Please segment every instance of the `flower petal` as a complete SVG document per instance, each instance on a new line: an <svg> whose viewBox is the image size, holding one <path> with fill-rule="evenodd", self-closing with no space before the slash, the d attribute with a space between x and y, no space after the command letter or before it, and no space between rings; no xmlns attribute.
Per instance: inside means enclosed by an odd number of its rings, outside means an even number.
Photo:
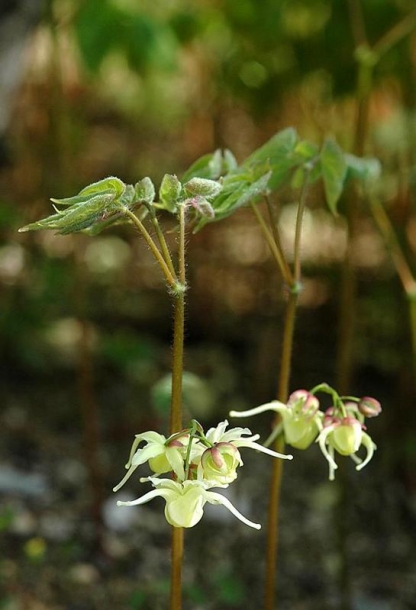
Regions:
<svg viewBox="0 0 416 610"><path fill-rule="evenodd" d="M245 447L249 448L254 449L267 454L273 457L284 459L292 460L294 455L289 454L285 454L279 453L267 448L260 444L249 440L242 439L235 442L234 445L237 447Z"/></svg>
<svg viewBox="0 0 416 610"><path fill-rule="evenodd" d="M318 442L321 450L324 456L327 460L330 467L330 480L333 480L333 471L337 469L338 467L334 460L333 455L333 447L331 452L328 451L326 444L327 439L328 435L332 433L335 427L334 425L329 425L321 431L318 437L316 442ZM332 472L332 479L331 477Z"/></svg>
<svg viewBox="0 0 416 610"><path fill-rule="evenodd" d="M253 522L244 517L234 506L226 497L216 492L206 491L205 496L207 501L212 504L221 504L225 506L232 514L245 524L257 530L261 529L261 525Z"/></svg>
<svg viewBox="0 0 416 610"><path fill-rule="evenodd" d="M131 501L117 501L117 506L131 506L140 505L148 502L154 498L158 496L162 497L166 499L175 492L167 489L153 489L146 494L139 498L135 500Z"/></svg>
<svg viewBox="0 0 416 610"><path fill-rule="evenodd" d="M268 411L283 412L288 409L287 405L278 401L272 401L272 402L264 404L249 410L243 411L233 411L235 410L229 412L230 417L247 417Z"/></svg>
<svg viewBox="0 0 416 610"><path fill-rule="evenodd" d="M134 465L133 467L132 465L121 481L113 488L113 492L117 492L125 483L130 477L136 469L138 466L139 465Z"/></svg>
<svg viewBox="0 0 416 610"><path fill-rule="evenodd" d="M166 457L168 461L171 466L173 471L179 478L179 479L184 480L185 476L184 463L184 459L180 452L177 448L173 448L167 447L166 450Z"/></svg>
<svg viewBox="0 0 416 610"><path fill-rule="evenodd" d="M363 432L362 437L362 444L366 447L367 451L367 455L365 459L360 464L356 466L356 470L359 471L365 467L370 461L372 458L374 454L374 450L376 449L376 446L369 435Z"/></svg>
<svg viewBox="0 0 416 610"><path fill-rule="evenodd" d="M137 450L132 459L130 463L134 466L141 465L150 459L162 454L166 452L166 448L164 444L150 444L150 443L142 448Z"/></svg>

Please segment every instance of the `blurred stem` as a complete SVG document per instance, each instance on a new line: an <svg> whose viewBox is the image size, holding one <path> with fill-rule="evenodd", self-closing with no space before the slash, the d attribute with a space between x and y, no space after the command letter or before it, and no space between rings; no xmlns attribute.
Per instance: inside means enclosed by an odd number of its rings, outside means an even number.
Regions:
<svg viewBox="0 0 416 610"><path fill-rule="evenodd" d="M409 301L409 314L411 333L413 366L416 380L416 280L408 264L399 241L389 217L381 203L372 198L370 201L371 209L373 217L386 243L391 255L393 263Z"/></svg>
<svg viewBox="0 0 416 610"><path fill-rule="evenodd" d="M294 266L289 287L289 295L285 315L282 345L282 350L278 383L277 400L286 403L288 398L295 326L298 298L301 288L301 272L300 249L303 217L304 213L309 172L305 171L304 179L299 199L294 242ZM268 523L267 536L266 565L265 600L265 610L275 610L277 559L279 536L279 515L282 477L283 473L283 460L273 460L269 497ZM283 454L285 445L283 433L277 437L273 449ZM277 416L274 425L278 425L281 416ZM285 265L287 265L286 259L284 259Z"/></svg>
<svg viewBox="0 0 416 610"><path fill-rule="evenodd" d="M404 19L394 26L371 47L368 43L364 18L360 0L348 0L349 18L355 41L355 55L358 62L358 72L356 94L357 112L355 126L355 133L352 151L356 156L364 156L369 122L369 105L373 79L374 68L384 54L407 35L416 25L416 11L412 11ZM355 332L357 280L353 257L354 251L354 241L358 219L358 206L359 194L354 185L350 190L347 208L348 238L347 250L342 273L339 318L339 337L336 364L336 374L339 393L346 394L350 386L353 372L353 345ZM347 561L347 528L340 528L338 539L341 561L340 573L341 603L342 610L349 610L352 606L351 584ZM340 488L340 502L336 508L337 514L348 514L348 501L347 478L342 476L338 484Z"/></svg>
<svg viewBox="0 0 416 610"><path fill-rule="evenodd" d="M383 36L381 37L373 47L373 51L380 57L383 55L413 31L416 27L416 10L413 10L394 26Z"/></svg>
<svg viewBox="0 0 416 610"><path fill-rule="evenodd" d="M290 285L293 281L292 274L282 251L280 244L280 239L276 240L274 236L277 231L276 226L272 233L268 227L261 213L258 208L258 204L252 203L251 206L253 212L274 258L278 268L287 284Z"/></svg>
<svg viewBox="0 0 416 610"><path fill-rule="evenodd" d="M185 255L185 206L181 205L179 209L179 243L178 262L179 288L173 296L174 302L174 326L171 403L170 422L170 435L182 430L182 390L184 347L184 323L186 278ZM182 606L181 598L182 580L183 538L183 529L172 527L171 568L170 610L180 610Z"/></svg>
<svg viewBox="0 0 416 610"><path fill-rule="evenodd" d="M392 259L398 275L401 281L404 290L409 298L416 294L416 282L411 270L407 262L389 217L381 203L371 197L370 204L373 217L390 251Z"/></svg>
<svg viewBox="0 0 416 610"><path fill-rule="evenodd" d="M143 236L151 251L159 265L166 280L170 287L174 288L177 284L175 275L173 275L168 265L165 261L162 255L156 245L154 241L143 224L137 216L127 208L124 208L124 214L129 217L138 230Z"/></svg>

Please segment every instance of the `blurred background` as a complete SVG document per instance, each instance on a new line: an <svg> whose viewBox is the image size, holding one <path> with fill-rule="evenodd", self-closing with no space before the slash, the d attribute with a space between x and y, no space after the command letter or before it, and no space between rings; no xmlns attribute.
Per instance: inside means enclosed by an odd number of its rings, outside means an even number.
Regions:
<svg viewBox="0 0 416 610"><path fill-rule="evenodd" d="M240 162L277 131L293 125L301 136L319 144L332 135L346 151L377 156L382 165L380 192L408 263L413 269L416 246L415 184L416 172L416 20L414 0L102 0L2 0L0 7L0 525L0 607L9 610L163 609L168 606L170 533L163 516L162 501L136 509L117 509L111 489L121 478L134 434L150 429L167 432L172 307L159 273L143 241L126 228L113 229L92 239L82 235L60 236L47 232L17 234L17 228L52 213L49 197L69 197L91 182L113 174L129 184L149 175L157 185L164 173L180 174L198 157L217 148L230 148ZM374 395L382 401L383 415L368 430L379 448L372 463L360 474L347 462L340 483L328 483L327 465L316 446L296 454L284 474L279 573L279 609L313 609L402 610L416 608L416 476L416 390L408 300L369 209L360 203L353 247L357 294L350 395ZM286 292L258 227L248 208L189 237L187 345L184 399L187 416L196 418L207 427L226 417L230 409L246 409L275 397ZM324 380L335 385L341 279L347 241L346 196L341 202L337 219L327 211L320 188L310 192L302 242L304 284L297 321L291 389L310 388ZM261 608L265 532L247 531L220 507L207 512L202 522L185 535L184 609ZM265 456L249 456L230 497L245 515L265 525L270 464ZM366 94L368 103L365 125L357 123L359 54L385 40L392 42L376 63ZM282 191L280 226L285 246L290 252L297 203L290 189ZM266 416L248 424L267 436L271 420ZM134 498L143 492L132 481L119 496Z"/></svg>

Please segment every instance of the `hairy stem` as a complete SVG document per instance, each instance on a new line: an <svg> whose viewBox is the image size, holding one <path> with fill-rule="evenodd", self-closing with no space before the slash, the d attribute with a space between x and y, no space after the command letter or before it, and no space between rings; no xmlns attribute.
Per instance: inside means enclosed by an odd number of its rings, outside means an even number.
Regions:
<svg viewBox="0 0 416 610"><path fill-rule="evenodd" d="M170 420L170 435L182 430L182 390L184 347L185 288L186 283L185 266L185 209L182 205L179 210L179 243L178 262L180 289L173 295L174 301L174 326L171 403ZM171 566L171 577L170 610L180 610L182 606L181 598L182 582L183 536L183 529L172 527Z"/></svg>

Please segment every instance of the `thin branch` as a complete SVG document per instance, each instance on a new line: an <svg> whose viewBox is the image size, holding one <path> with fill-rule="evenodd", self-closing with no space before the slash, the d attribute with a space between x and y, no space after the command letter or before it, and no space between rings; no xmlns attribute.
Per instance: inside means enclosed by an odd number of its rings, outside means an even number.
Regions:
<svg viewBox="0 0 416 610"><path fill-rule="evenodd" d="M143 224L137 216L126 207L124 210L125 215L129 217L140 233L142 234L155 258L161 268L167 282L171 288L175 287L177 283L176 277L173 275L151 236Z"/></svg>
<svg viewBox="0 0 416 610"><path fill-rule="evenodd" d="M291 272L286 262L283 257L283 255L276 243L271 232L267 226L265 221L259 210L257 205L252 203L251 207L265 238L278 266L279 269L285 281L288 285L292 285L293 281L293 277Z"/></svg>

